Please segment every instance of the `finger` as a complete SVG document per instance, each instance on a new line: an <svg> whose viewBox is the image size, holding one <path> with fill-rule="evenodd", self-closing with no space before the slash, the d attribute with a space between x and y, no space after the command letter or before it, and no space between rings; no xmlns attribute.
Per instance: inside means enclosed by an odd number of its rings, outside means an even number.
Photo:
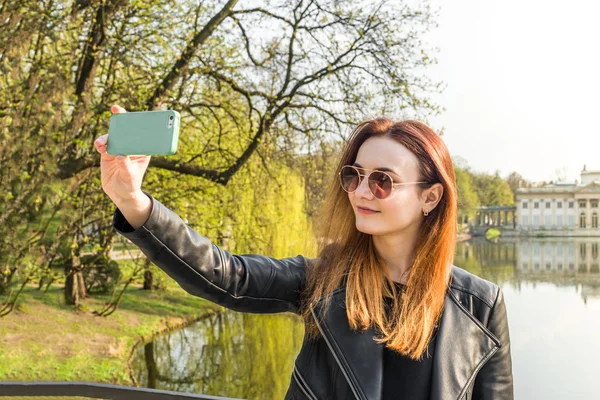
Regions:
<svg viewBox="0 0 600 400"><path fill-rule="evenodd" d="M110 155L107 151L107 146L97 146L96 148L97 152L101 154L101 160L107 161L111 161L115 159L116 158L114 155Z"/></svg>
<svg viewBox="0 0 600 400"><path fill-rule="evenodd" d="M107 153L106 150L106 149L101 150L103 151L99 150L101 153L101 161L113 161L115 158L115 156L113 156Z"/></svg>
<svg viewBox="0 0 600 400"><path fill-rule="evenodd" d="M96 139L93 143L97 146L102 145L107 145L108 141L108 134L104 134Z"/></svg>
<svg viewBox="0 0 600 400"><path fill-rule="evenodd" d="M102 138L99 138L94 141L94 146L97 152L98 152L101 154L105 154L107 151L107 143L106 141L101 139Z"/></svg>
<svg viewBox="0 0 600 400"><path fill-rule="evenodd" d="M105 154L107 151L107 146L103 145L96 145L95 147L97 152L101 154Z"/></svg>
<svg viewBox="0 0 600 400"><path fill-rule="evenodd" d="M111 108L112 113L114 114L123 113L127 112L124 108L118 105L113 105Z"/></svg>

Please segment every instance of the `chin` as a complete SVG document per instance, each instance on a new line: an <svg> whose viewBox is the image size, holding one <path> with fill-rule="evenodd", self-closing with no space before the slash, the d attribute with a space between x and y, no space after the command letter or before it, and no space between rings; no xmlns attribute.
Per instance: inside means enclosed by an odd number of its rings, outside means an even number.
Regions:
<svg viewBox="0 0 600 400"><path fill-rule="evenodd" d="M358 231L362 233L374 236L383 236L398 233L404 232L408 230L412 230L412 225L406 224L398 224L391 226L385 223L388 221L368 221L357 218L356 221L355 226Z"/></svg>
<svg viewBox="0 0 600 400"><path fill-rule="evenodd" d="M385 233L385 232L381 227L373 226L376 224L368 223L361 223L357 221L356 226L356 228L359 232L370 235L380 235Z"/></svg>

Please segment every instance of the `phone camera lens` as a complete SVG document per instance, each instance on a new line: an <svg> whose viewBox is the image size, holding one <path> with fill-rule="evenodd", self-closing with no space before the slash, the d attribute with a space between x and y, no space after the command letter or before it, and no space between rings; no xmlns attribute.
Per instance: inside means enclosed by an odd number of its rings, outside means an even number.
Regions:
<svg viewBox="0 0 600 400"><path fill-rule="evenodd" d="M169 120L171 120L171 121L175 118L172 116L173 115L169 116Z"/></svg>

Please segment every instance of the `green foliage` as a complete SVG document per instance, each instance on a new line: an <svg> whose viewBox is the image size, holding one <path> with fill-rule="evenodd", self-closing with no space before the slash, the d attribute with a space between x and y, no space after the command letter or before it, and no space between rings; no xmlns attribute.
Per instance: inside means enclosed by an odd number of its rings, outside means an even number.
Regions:
<svg viewBox="0 0 600 400"><path fill-rule="evenodd" d="M113 260L108 260L104 258L99 258L94 255L87 255L81 258L82 263L85 267L83 274L86 285L86 289L89 294L96 293L107 293L114 289L115 286L121 278L121 271L117 262Z"/></svg>
<svg viewBox="0 0 600 400"><path fill-rule="evenodd" d="M152 280L153 290L162 291L166 290L173 281L169 276L156 266L152 263L149 267L150 272L152 275Z"/></svg>
<svg viewBox="0 0 600 400"><path fill-rule="evenodd" d="M110 222L114 207L101 189L93 140L107 131L111 104L118 103L133 111L165 107L179 110L182 115L180 150L176 156L162 159L162 168L151 168L144 187L187 219L194 228L234 252L260 252L276 256L311 252L311 226L305 215L312 217L320 201L319 190L326 174L328 157L336 151L333 142L345 134L354 123L370 115L409 108L422 116L438 110L426 97L438 87L414 71L435 61L421 45L420 37L430 28L432 15L426 6L391 3L366 7L362 2L290 1L267 2L258 10L239 3L231 9L217 1L63 1L5 0L0 8L0 172L0 294L5 294L29 279L55 280L50 265L63 266L67 273L86 267L81 257L92 255L108 260L116 238ZM226 18L214 18L221 11ZM308 161L298 154L309 154Z"/></svg>
<svg viewBox="0 0 600 400"><path fill-rule="evenodd" d="M507 182L496 173L495 175L481 173L479 174L474 174L475 189L477 193L482 205L493 206L510 205L514 205L514 196Z"/></svg>
<svg viewBox="0 0 600 400"><path fill-rule="evenodd" d="M312 229L304 210L305 185L302 176L297 172L276 159L272 159L266 170L258 160L250 161L226 187L211 182L195 180L191 177L167 171L155 169L148 172L144 189L177 213L193 228L219 245L233 253L258 253L278 257L292 256L298 254L311 254L312 244Z"/></svg>
<svg viewBox="0 0 600 400"><path fill-rule="evenodd" d="M322 143L317 149L309 148L307 154L297 156L294 161L296 168L302 171L306 187L306 213L312 219L317 218L328 187L331 179L337 179L337 175L334 170L337 166L338 159L341 153L343 142Z"/></svg>
<svg viewBox="0 0 600 400"><path fill-rule="evenodd" d="M501 241L491 242L489 240L477 239L457 243L454 264L474 274L501 286L505 283L514 279L515 271L516 256L518 249L516 242L505 242Z"/></svg>
<svg viewBox="0 0 600 400"><path fill-rule="evenodd" d="M500 177L498 173L492 175L485 173L478 173L471 171L469 167L462 163L455 162L454 168L456 177L458 196L458 204L459 222L467 221L472 221L475 216L479 207L484 206L499 206L514 205L514 197L513 185L530 185L516 173L512 173L506 180Z"/></svg>
<svg viewBox="0 0 600 400"><path fill-rule="evenodd" d="M469 222L475 217L477 209L480 207L481 203L477 192L474 186L474 180L472 175L468 170L455 166L455 172L458 196L458 212L460 221L464 220L464 217L468 217Z"/></svg>
<svg viewBox="0 0 600 400"><path fill-rule="evenodd" d="M501 236L501 231L497 229L493 228L491 228L487 230L485 234L486 239L490 241L493 241Z"/></svg>
<svg viewBox="0 0 600 400"><path fill-rule="evenodd" d="M131 287L124 296L119 313L115 313L108 318L101 318L88 313L78 313L64 303L61 287L53 285L45 295L32 286L26 287L17 309L27 311L13 313L0 324L0 337L11 338L8 344L0 346L0 381L84 381L131 385L128 371L127 360L132 347L141 338L148 337L168 325L199 317L212 307L207 301L189 295L179 288L173 288L164 292L150 292ZM96 309L101 302L109 300L110 294L84 300L83 308Z"/></svg>
<svg viewBox="0 0 600 400"><path fill-rule="evenodd" d="M166 390L182 391L222 396L260 400L280 399L285 396L293 366L293 361L301 346L303 333L303 326L299 318L290 314L276 315L254 315L225 311L221 313L207 316L196 323L172 334L158 337L152 342L139 347L132 358L132 369L136 380L143 386ZM184 355L176 350L183 346L186 350Z"/></svg>

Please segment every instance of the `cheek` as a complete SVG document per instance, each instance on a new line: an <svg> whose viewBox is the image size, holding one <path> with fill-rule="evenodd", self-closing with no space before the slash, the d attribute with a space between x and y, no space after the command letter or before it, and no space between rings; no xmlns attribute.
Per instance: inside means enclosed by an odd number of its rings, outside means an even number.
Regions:
<svg viewBox="0 0 600 400"><path fill-rule="evenodd" d="M382 210L390 219L398 221L399 220L406 221L414 219L419 212L420 203L419 203L418 199L413 196L405 195L400 195L400 193L392 198L382 206Z"/></svg>

